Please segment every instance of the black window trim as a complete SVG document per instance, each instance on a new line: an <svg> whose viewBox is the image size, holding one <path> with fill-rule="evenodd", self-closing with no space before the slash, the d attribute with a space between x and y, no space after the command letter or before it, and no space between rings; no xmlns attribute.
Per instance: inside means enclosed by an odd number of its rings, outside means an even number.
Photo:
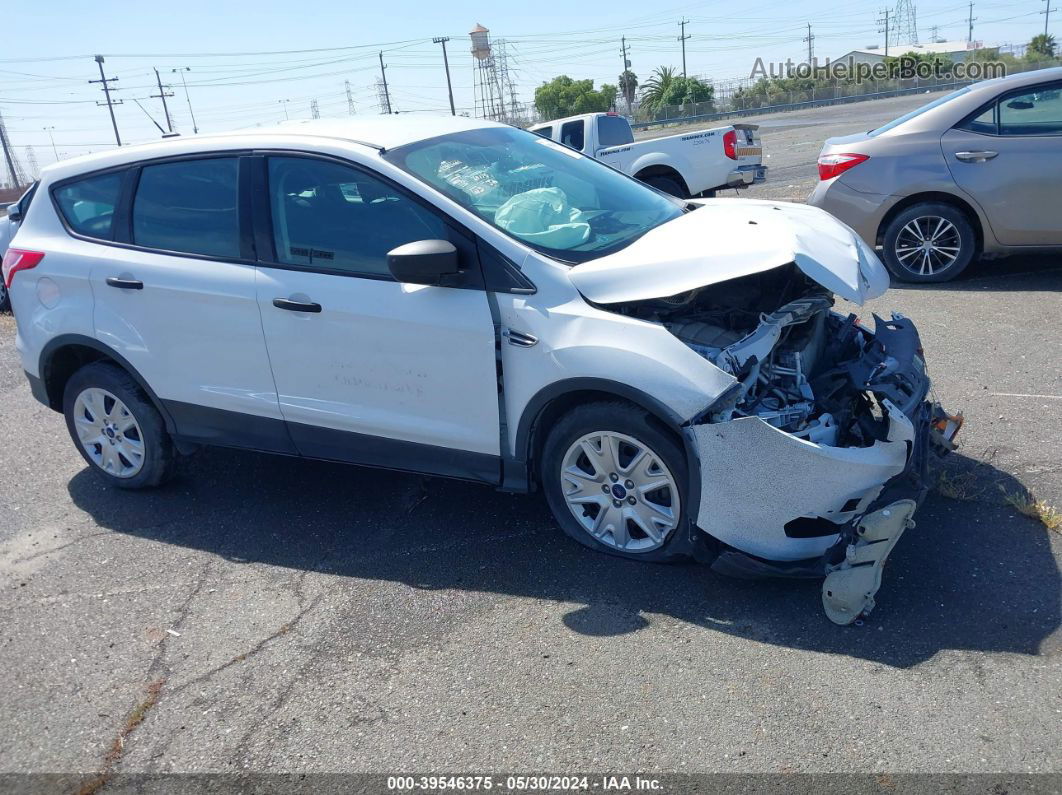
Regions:
<svg viewBox="0 0 1062 795"><path fill-rule="evenodd" d="M250 150L243 148L163 156L136 161L85 172L59 180L48 187L53 206L67 234L76 239L101 245L168 256L252 266L256 265L251 229L243 227L250 215L242 208L247 203L243 173L247 168ZM241 256L236 258L171 250L140 245L132 242L132 206L142 169L149 166L192 160L216 159L234 157L237 161L237 215ZM55 192L66 185L113 173L119 173L122 177L121 186L110 238L92 237L75 231L68 222L59 205Z"/></svg>
<svg viewBox="0 0 1062 795"><path fill-rule="evenodd" d="M954 129L994 138L1016 138L1020 139L1041 138L1054 138L1062 136L1062 132L1048 133L1029 135L1007 135L1000 132L1001 127L1000 106L1006 100L1017 96L1042 90L1046 91L1053 90L1062 91L1062 81L1051 81L1041 84L1033 84L1015 88L998 95L991 100L984 103L952 127ZM991 107L993 111L993 120L996 132L987 132L969 129L966 125Z"/></svg>
<svg viewBox="0 0 1062 795"><path fill-rule="evenodd" d="M447 228L465 239L471 252L475 252L476 235L447 213L380 172L360 163L342 157L309 150L279 148L279 149L255 149L248 158L255 163L252 169L252 209L254 220L254 238L259 255L256 264L261 267L399 283L389 274L355 271L344 269L281 263L276 256L268 173L268 158L273 157L300 158L323 161L350 168L363 174L369 178L378 180L438 218ZM481 266L476 255L466 283L450 286L458 289L485 290Z"/></svg>

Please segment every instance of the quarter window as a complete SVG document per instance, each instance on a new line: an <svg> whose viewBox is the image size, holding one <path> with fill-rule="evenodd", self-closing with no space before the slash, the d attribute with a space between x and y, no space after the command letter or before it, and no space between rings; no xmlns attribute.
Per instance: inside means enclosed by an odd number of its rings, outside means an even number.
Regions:
<svg viewBox="0 0 1062 795"><path fill-rule="evenodd" d="M114 173L87 178L65 185L55 190L55 197L64 218L71 229L79 234L98 239L110 240L112 236L113 218L121 187L121 174Z"/></svg>
<svg viewBox="0 0 1062 795"><path fill-rule="evenodd" d="M132 210L133 242L141 246L175 252L232 258L238 258L240 254L237 202L237 158L211 158L146 166L142 169Z"/></svg>
<svg viewBox="0 0 1062 795"><path fill-rule="evenodd" d="M547 126L532 130L532 132L545 138L552 138L552 126Z"/></svg>
<svg viewBox="0 0 1062 795"><path fill-rule="evenodd" d="M561 130L561 143L577 150L582 151L584 144L584 120L577 120L563 124Z"/></svg>
<svg viewBox="0 0 1062 795"><path fill-rule="evenodd" d="M1005 98L999 102L999 123L1001 135L1010 136L1062 135L1062 84L1043 87L1018 95Z"/></svg>
<svg viewBox="0 0 1062 795"><path fill-rule="evenodd" d="M277 261L283 264L369 275L390 275L386 256L392 249L410 242L429 239L449 239L447 227L439 218L386 183L359 170L328 161L303 158L269 157L269 187Z"/></svg>

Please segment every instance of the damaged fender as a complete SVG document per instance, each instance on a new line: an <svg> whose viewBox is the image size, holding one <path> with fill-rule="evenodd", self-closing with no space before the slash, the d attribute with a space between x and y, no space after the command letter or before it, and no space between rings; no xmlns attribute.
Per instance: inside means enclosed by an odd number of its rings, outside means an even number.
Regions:
<svg viewBox="0 0 1062 795"><path fill-rule="evenodd" d="M774 561L789 561L818 557L837 541L837 534L808 538L794 538L785 534L785 524L801 517L820 517L836 523L838 535L844 524L867 509L889 479L904 471L915 434L912 421L887 399L882 404L888 415L889 428L886 441L877 441L869 447L834 447L806 441L783 431L754 416L688 427L700 465L701 495L696 525L713 537L745 553Z"/></svg>

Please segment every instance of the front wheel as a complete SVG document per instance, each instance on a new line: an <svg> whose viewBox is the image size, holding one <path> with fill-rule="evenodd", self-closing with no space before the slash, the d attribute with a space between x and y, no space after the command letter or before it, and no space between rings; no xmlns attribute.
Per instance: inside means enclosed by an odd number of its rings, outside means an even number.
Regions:
<svg viewBox="0 0 1062 795"><path fill-rule="evenodd" d="M650 421L645 411L626 403L601 402L578 406L557 422L545 442L540 473L549 505L565 533L586 547L624 557L652 561L670 560L680 556L670 551L685 524L687 467L684 452L676 441Z"/></svg>
<svg viewBox="0 0 1062 795"><path fill-rule="evenodd" d="M651 176L642 180L647 184L661 191L677 198L683 199L688 198L687 193L679 181L673 178L665 176Z"/></svg>
<svg viewBox="0 0 1062 795"><path fill-rule="evenodd" d="M160 413L131 377L115 364L96 362L81 368L68 381L64 394L64 412L69 433L78 450L94 472L112 485L127 489L137 489L158 485L171 477L175 468L176 454Z"/></svg>
<svg viewBox="0 0 1062 795"><path fill-rule="evenodd" d="M958 276L972 261L976 252L976 235L965 214L951 205L938 203L925 203L912 206L899 214L886 227L883 237L883 261L891 273L899 280L918 283L946 282Z"/></svg>

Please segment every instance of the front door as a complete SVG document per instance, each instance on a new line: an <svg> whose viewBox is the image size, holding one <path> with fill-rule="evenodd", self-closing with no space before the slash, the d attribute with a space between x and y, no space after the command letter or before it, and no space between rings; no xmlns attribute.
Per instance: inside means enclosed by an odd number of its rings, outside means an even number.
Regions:
<svg viewBox="0 0 1062 795"><path fill-rule="evenodd" d="M956 184L976 200L985 212L996 238L1003 244L1013 246L1033 246L1062 245L1062 226L1059 222L1058 194L1062 179L1062 82L1033 88L1027 87L1004 96L978 116L947 132L942 138L943 154Z"/></svg>
<svg viewBox="0 0 1062 795"><path fill-rule="evenodd" d="M297 156L267 156L260 172L269 200L258 205L266 223L260 226L257 295L282 413L297 447L303 455L498 482L499 476L499 420L494 327L484 290L401 284L390 276L385 255L395 246L421 239L452 239L461 235L436 213L391 184L367 171L331 160ZM461 246L470 267L478 270L467 240Z"/></svg>

